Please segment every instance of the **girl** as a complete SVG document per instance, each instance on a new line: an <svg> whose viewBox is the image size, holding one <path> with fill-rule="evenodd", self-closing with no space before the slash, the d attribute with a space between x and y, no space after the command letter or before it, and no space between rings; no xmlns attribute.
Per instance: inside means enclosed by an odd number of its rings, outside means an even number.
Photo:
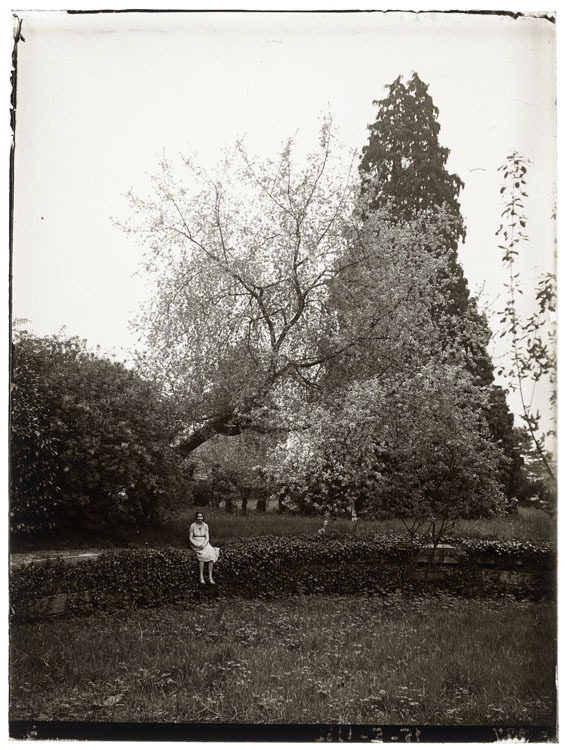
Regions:
<svg viewBox="0 0 565 750"><path fill-rule="evenodd" d="M195 550L199 565L200 584L204 584L204 564L208 563L209 584L215 584L213 577L213 568L214 562L217 562L220 552L219 548L212 547L209 542L209 531L208 526L204 520L204 514L200 511L195 514L195 520L190 527L189 537L191 546Z"/></svg>

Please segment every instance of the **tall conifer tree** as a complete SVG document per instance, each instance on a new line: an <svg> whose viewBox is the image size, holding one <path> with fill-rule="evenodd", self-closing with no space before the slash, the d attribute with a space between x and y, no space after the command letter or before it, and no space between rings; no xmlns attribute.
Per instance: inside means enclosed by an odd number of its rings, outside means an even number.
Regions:
<svg viewBox="0 0 565 750"><path fill-rule="evenodd" d="M379 107L376 119L369 127L369 141L363 149L359 169L363 191L369 205L375 209L389 207L394 221L402 222L431 219L441 208L452 218L445 231L445 248L450 274L446 284L447 306L437 311L439 324L448 339L459 327L457 321L464 317L466 321L465 329L474 331L464 344L468 358L468 369L482 385L489 386L491 391L491 404L486 416L494 439L502 442L509 463L503 471L507 495L512 495L519 481L520 461L512 431L513 418L508 408L504 392L494 384L493 364L487 349L491 333L485 316L480 313L475 299L470 295L467 282L457 254L458 245L465 237L465 228L459 201L459 192L465 185L458 175L450 173L447 168L449 149L441 145L439 140L440 126L438 119L439 111L428 92L428 86L415 74L405 83L400 75L388 88L388 96L373 103Z"/></svg>

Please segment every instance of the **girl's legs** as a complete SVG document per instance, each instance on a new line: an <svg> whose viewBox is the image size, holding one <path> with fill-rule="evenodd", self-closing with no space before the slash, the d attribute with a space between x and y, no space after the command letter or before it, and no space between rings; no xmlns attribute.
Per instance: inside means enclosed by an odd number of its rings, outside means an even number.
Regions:
<svg viewBox="0 0 565 750"><path fill-rule="evenodd" d="M204 576L204 562L199 561L199 569L200 579L200 583L205 583Z"/></svg>
<svg viewBox="0 0 565 750"><path fill-rule="evenodd" d="M213 579L213 563L211 560L208 564L209 580L211 584L214 584L215 583Z"/></svg>

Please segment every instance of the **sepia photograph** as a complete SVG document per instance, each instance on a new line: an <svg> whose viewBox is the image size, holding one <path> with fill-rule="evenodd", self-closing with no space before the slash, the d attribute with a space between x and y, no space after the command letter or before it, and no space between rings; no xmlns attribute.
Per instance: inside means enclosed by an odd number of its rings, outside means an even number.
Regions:
<svg viewBox="0 0 565 750"><path fill-rule="evenodd" d="M9 373L9 731L11 739L220 742L557 742L557 57L555 12L338 9L327 10L11 10L10 62Z"/></svg>

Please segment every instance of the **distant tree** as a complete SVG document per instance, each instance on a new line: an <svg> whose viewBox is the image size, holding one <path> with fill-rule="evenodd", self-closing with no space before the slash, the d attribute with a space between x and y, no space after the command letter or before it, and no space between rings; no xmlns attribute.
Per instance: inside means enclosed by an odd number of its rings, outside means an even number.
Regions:
<svg viewBox="0 0 565 750"><path fill-rule="evenodd" d="M524 462L524 467L522 473L522 480L515 493L516 500L519 505L540 509L552 516L557 513L557 488L555 463L550 455L545 455L546 460L550 461L554 476L550 475L531 437L528 427L521 427L515 429L517 440L520 444L520 452Z"/></svg>
<svg viewBox="0 0 565 750"><path fill-rule="evenodd" d="M259 435L252 431L246 431L242 435L234 437L219 435L208 441L192 454L192 460L197 468L197 472L209 484L211 491L224 498L227 511L233 511L233 493L237 493L240 501L242 514L246 515L248 503L251 497L258 499L270 494L270 487L264 476L264 465L267 446L274 441L267 435Z"/></svg>
<svg viewBox="0 0 565 750"><path fill-rule="evenodd" d="M524 465L523 442L515 425L514 415L508 409L505 390L500 386L493 384L488 390L488 396L485 408L485 418L491 434L496 437L497 445L501 448L505 458L500 467L500 477L506 496L509 500L518 497L524 480Z"/></svg>
<svg viewBox="0 0 565 750"><path fill-rule="evenodd" d="M55 528L66 529L109 529L120 524L142 523L155 518L158 510L178 489L178 456L170 446L179 430L178 418L171 402L164 399L154 385L120 364L88 351L81 340L56 336L38 337L22 331L15 336L12 360L11 469L11 527L13 531L34 532Z"/></svg>

